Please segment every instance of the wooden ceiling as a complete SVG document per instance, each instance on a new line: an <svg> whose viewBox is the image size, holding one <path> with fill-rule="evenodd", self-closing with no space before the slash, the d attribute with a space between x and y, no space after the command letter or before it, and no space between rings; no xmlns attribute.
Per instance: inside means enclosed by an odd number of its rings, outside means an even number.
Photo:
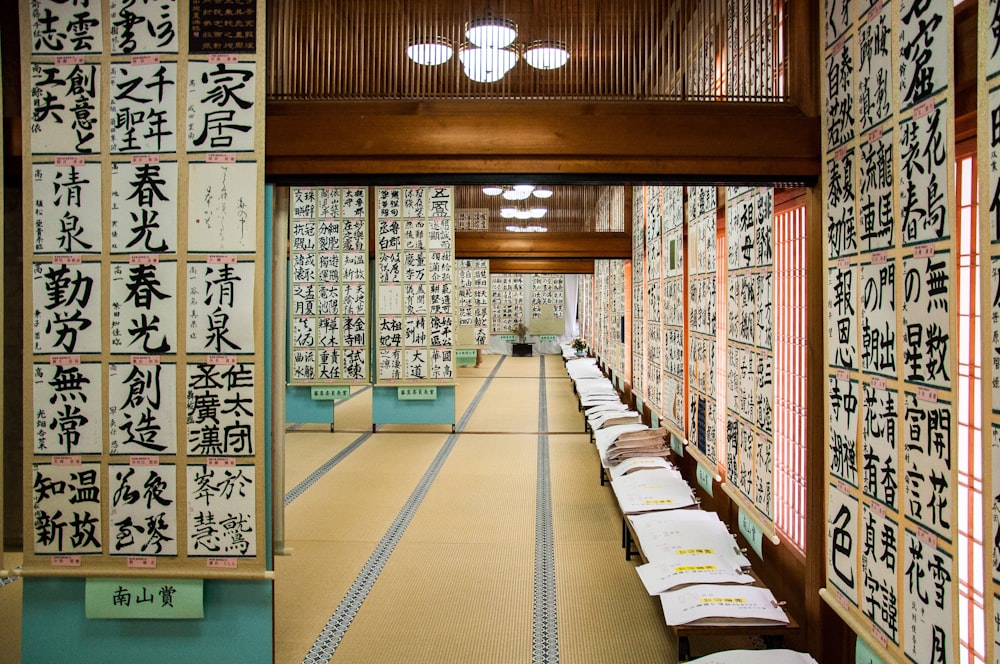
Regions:
<svg viewBox="0 0 1000 664"><path fill-rule="evenodd" d="M622 0L436 0L421 2L394 0L270 0L267 5L269 81L268 96L275 100L338 99L402 99L491 98L518 99L690 99L737 93L744 100L749 93L772 100L781 98L777 70L781 59L775 51L784 10L784 0ZM564 43L571 55L565 67L551 71L535 70L521 59L501 81L493 83L476 83L465 76L456 54L463 41L466 23L489 14L517 22L516 47L521 50L533 40L556 40ZM405 54L408 43L428 37L445 37L457 50L446 64L431 67L412 63ZM755 91L722 89L739 78L724 71L745 71L743 83L753 82ZM737 21L728 15L730 9L741 12ZM773 79L771 85L758 85L765 78Z"/></svg>
<svg viewBox="0 0 1000 664"><path fill-rule="evenodd" d="M557 185L545 187L553 191L552 197L544 199L532 197L522 202L529 207L538 206L545 207L547 211L544 217L530 220L525 225L534 225L544 227L550 232L586 232L592 230L595 211L602 193L607 187L584 185ZM455 210L468 209L487 209L489 213L489 232L504 232L508 225L518 225L518 221L501 218L500 208L506 206L517 207L518 202L505 200L502 196L489 196L483 193L481 185L460 185L455 188ZM498 186L512 183L500 182Z"/></svg>

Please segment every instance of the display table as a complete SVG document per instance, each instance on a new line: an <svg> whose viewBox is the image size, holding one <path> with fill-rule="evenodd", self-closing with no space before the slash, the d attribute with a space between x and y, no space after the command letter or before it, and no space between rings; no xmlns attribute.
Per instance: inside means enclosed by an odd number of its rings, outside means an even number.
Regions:
<svg viewBox="0 0 1000 664"><path fill-rule="evenodd" d="M512 356L517 357L531 357L533 354L533 343L529 342L512 342Z"/></svg>

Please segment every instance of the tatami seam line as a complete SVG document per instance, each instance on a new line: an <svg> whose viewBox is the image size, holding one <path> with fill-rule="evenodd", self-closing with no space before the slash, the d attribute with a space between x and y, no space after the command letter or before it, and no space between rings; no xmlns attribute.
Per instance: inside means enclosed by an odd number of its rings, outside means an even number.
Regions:
<svg viewBox="0 0 1000 664"><path fill-rule="evenodd" d="M556 599L554 544L548 437L546 433L539 433L537 452L536 511L532 651L532 664L557 664L559 660L558 629ZM539 413L538 430L544 432L548 426L545 356L541 354L539 381Z"/></svg>
<svg viewBox="0 0 1000 664"><path fill-rule="evenodd" d="M505 356L499 360L457 424L458 432L450 435L361 570L303 660L303 664L326 664L335 652L393 551L413 517L459 437L461 429L466 425L485 394L494 376L504 361Z"/></svg>

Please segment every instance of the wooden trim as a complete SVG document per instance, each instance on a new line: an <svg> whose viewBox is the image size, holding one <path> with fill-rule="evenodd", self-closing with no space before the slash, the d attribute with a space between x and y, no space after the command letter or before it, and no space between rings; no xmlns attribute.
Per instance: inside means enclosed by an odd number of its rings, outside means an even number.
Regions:
<svg viewBox="0 0 1000 664"><path fill-rule="evenodd" d="M300 175L422 174L426 175L481 174L620 175L749 182L816 182L821 172L819 118L806 116L791 104L700 102L696 103L497 101L468 100L459 102L269 102L267 106L266 171L270 178Z"/></svg>
<svg viewBox="0 0 1000 664"><path fill-rule="evenodd" d="M562 259L631 258L631 239L622 233L512 233L456 232L456 258L478 258L501 259L515 256L521 259L539 258Z"/></svg>
<svg viewBox="0 0 1000 664"><path fill-rule="evenodd" d="M594 274L594 261L590 259L490 259L490 273L550 274Z"/></svg>

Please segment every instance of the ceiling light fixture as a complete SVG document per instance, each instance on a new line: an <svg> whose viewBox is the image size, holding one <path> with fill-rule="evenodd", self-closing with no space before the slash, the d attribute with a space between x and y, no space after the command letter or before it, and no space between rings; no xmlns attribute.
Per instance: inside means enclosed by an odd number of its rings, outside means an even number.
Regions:
<svg viewBox="0 0 1000 664"><path fill-rule="evenodd" d="M525 60L531 67L542 70L552 70L564 66L570 57L565 42L550 40L534 40L526 47L514 43L518 34L516 21L494 16L488 9L483 17L468 21L465 25L465 42L458 46L458 55L467 77L476 82L491 83L501 80L516 64L522 51ZM439 35L430 38L411 41L406 52L411 60L421 65L434 66L443 64L451 59L455 49L449 40Z"/></svg>
<svg viewBox="0 0 1000 664"><path fill-rule="evenodd" d="M546 187L537 187L532 191L532 195L538 198L544 199L548 198L552 196L553 192L552 190Z"/></svg>
<svg viewBox="0 0 1000 664"><path fill-rule="evenodd" d="M452 57L454 50L450 43L446 38L439 36L412 41L407 48L407 56L416 63L423 65L433 66L445 63Z"/></svg>
<svg viewBox="0 0 1000 664"><path fill-rule="evenodd" d="M548 70L557 69L565 65L569 58L569 54L563 42L544 40L537 40L530 43L527 48L524 57L528 64L537 69Z"/></svg>

